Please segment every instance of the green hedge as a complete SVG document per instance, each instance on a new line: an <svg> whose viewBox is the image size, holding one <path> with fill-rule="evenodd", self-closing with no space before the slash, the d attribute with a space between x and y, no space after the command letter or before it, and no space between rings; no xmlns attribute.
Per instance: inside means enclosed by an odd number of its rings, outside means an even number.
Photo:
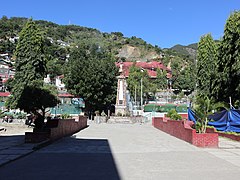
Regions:
<svg viewBox="0 0 240 180"><path fill-rule="evenodd" d="M187 105L185 104L180 105L168 104L158 105L160 104L148 104L144 106L144 112L169 112L171 110L175 110L179 113L180 112L187 112Z"/></svg>

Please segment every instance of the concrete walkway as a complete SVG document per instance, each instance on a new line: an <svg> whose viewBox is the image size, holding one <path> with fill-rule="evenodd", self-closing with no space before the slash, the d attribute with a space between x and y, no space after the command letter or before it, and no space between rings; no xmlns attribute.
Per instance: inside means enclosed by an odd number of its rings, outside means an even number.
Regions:
<svg viewBox="0 0 240 180"><path fill-rule="evenodd" d="M239 179L240 175L240 153L239 142L234 142L221 138L221 147L218 149L203 149L195 147L185 142L160 131L154 128L149 124L96 124L92 123L88 128L78 133L71 137L65 138L50 145L23 158L0 167L0 179L7 180L24 179L29 180L42 179L46 180L51 179L81 179L85 180L94 179L98 180L101 179L107 180L120 179L146 180L151 179L155 180L162 179L220 179Z"/></svg>
<svg viewBox="0 0 240 180"><path fill-rule="evenodd" d="M5 131L1 131L0 134L0 166L27 155L33 151L34 144L25 144L24 141L24 136L26 131L32 131L32 128L28 128L25 124L21 123L1 123L0 126L7 130Z"/></svg>

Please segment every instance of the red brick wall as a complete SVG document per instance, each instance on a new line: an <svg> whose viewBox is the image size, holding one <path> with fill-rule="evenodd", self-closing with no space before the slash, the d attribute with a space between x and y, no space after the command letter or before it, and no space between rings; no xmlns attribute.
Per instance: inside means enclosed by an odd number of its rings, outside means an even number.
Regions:
<svg viewBox="0 0 240 180"><path fill-rule="evenodd" d="M189 121L182 121L170 120L165 118L159 117L154 117L152 123L154 127L159 129L173 136L183 140L192 144L199 147L218 147L218 137L217 135L213 133L201 134L196 133L196 130L191 128L193 122Z"/></svg>
<svg viewBox="0 0 240 180"><path fill-rule="evenodd" d="M51 128L50 137L51 140L57 139L65 136L73 134L77 132L82 129L87 127L87 117L81 116L79 116L79 120L77 121L74 120L76 119L59 119L58 122L58 126L54 128Z"/></svg>
<svg viewBox="0 0 240 180"><path fill-rule="evenodd" d="M186 113L178 113L182 118L182 120L188 120L188 114ZM166 115L168 114L164 114L165 119L166 117Z"/></svg>
<svg viewBox="0 0 240 180"><path fill-rule="evenodd" d="M218 146L218 134L214 133L204 133L200 134L198 133L194 133L193 135L192 144L199 147L212 147L217 148Z"/></svg>
<svg viewBox="0 0 240 180"><path fill-rule="evenodd" d="M43 132L25 132L25 143L38 143L46 140L50 138L50 137L49 133Z"/></svg>
<svg viewBox="0 0 240 180"><path fill-rule="evenodd" d="M186 113L179 113L182 117L183 120L188 120L188 114Z"/></svg>
<svg viewBox="0 0 240 180"><path fill-rule="evenodd" d="M218 135L224 137L229 138L236 141L240 141L240 136L239 135L229 134L222 133L218 133Z"/></svg>
<svg viewBox="0 0 240 180"><path fill-rule="evenodd" d="M231 134L227 134L223 132L217 132L215 128L207 128L207 132L210 133L215 133L222 137L225 137L236 141L240 141L240 136L238 135Z"/></svg>
<svg viewBox="0 0 240 180"><path fill-rule="evenodd" d="M47 127L50 128L48 131L44 132L26 132L25 135L25 142L28 143L35 143L42 142L42 141L50 139L51 140L55 140L61 138L65 136L71 135L87 127L87 117L81 116L80 115L78 121L74 120L76 119L63 119L49 120L51 121L46 123Z"/></svg>

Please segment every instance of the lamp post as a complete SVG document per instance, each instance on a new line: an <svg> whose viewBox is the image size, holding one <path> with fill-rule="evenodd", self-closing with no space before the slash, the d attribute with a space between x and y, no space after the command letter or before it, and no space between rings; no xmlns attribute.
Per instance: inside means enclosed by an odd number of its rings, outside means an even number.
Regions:
<svg viewBox="0 0 240 180"><path fill-rule="evenodd" d="M143 95L142 82L142 77L140 83L141 81L141 105L140 103L141 107L141 111L143 109L142 105L143 107Z"/></svg>
<svg viewBox="0 0 240 180"><path fill-rule="evenodd" d="M135 86L135 98L134 96L135 100L135 105L134 103L135 107L137 103L136 102L136 84Z"/></svg>
<svg viewBox="0 0 240 180"><path fill-rule="evenodd" d="M54 107L55 118L54 116L55 119L56 117L56 107Z"/></svg>
<svg viewBox="0 0 240 180"><path fill-rule="evenodd" d="M140 81L141 83L140 82L141 88L140 86L141 92L141 103L140 101L141 105L140 103L141 107L141 110L143 110L143 81L142 83L143 79L142 76ZM142 67L141 70L142 74L144 71L144 70Z"/></svg>

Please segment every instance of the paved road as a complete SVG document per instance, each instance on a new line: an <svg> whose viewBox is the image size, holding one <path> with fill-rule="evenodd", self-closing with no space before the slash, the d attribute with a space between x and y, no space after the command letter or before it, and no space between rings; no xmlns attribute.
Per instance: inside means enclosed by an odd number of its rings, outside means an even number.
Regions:
<svg viewBox="0 0 240 180"><path fill-rule="evenodd" d="M215 179L239 179L240 175L240 162L239 143L233 143L223 140L220 149L203 149L195 147L185 142L168 135L154 128L149 124L92 124L88 128L70 137L58 141L51 145L22 158L8 164L0 168L0 180L7 180L23 179L28 180L68 179L95 180L112 180L116 179L137 180L146 180L151 179L155 180L164 179Z"/></svg>

